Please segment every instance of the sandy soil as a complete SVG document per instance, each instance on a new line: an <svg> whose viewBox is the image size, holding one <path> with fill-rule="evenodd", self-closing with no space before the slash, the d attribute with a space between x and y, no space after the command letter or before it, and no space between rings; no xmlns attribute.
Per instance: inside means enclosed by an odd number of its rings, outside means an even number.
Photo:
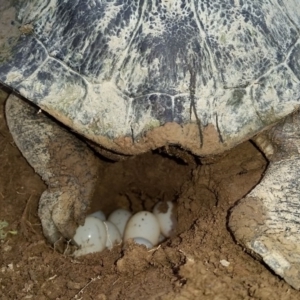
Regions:
<svg viewBox="0 0 300 300"><path fill-rule="evenodd" d="M45 187L39 176L35 174L16 147L5 123L4 105L7 94L0 90L0 221L6 221L9 225L0 231L2 235L0 246L0 299L7 299L182 299L300 299L300 292L294 290L274 274L264 265L250 256L235 242L227 228L227 221L230 208L259 182L268 164L260 152L249 142L242 144L210 164L187 164L158 153L148 153L122 162L112 163L99 159L100 173L98 187L92 204L91 212L100 208L107 213L118 207L128 208L135 212L144 209L150 210L158 200L166 200L175 201L178 205L178 226L176 235L151 251L130 243L104 252L77 259L57 252L44 239L37 213L38 200Z"/></svg>

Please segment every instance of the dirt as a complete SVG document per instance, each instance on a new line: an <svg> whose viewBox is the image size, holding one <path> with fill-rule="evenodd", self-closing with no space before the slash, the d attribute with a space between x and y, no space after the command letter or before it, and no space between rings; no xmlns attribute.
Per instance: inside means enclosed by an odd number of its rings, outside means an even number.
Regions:
<svg viewBox="0 0 300 300"><path fill-rule="evenodd" d="M145 209L150 211L158 200L169 200L177 203L178 227L174 236L152 250L130 243L84 257L77 258L55 251L42 235L41 224L37 216L37 210L39 197L46 187L39 177L27 163L15 145L6 125L4 114L4 105L7 94L0 90L0 221L6 221L9 225L1 230L3 236L0 245L0 299L7 299L183 299L299 299L300 293L292 288L274 274L264 265L246 253L234 240L227 227L228 218L230 209L260 181L267 166L267 162L261 153L249 142L244 143L218 158L205 160L206 164L189 163L157 151L114 163L99 159L100 172L97 190L90 211L101 209L107 214L117 207L128 208L134 212Z"/></svg>

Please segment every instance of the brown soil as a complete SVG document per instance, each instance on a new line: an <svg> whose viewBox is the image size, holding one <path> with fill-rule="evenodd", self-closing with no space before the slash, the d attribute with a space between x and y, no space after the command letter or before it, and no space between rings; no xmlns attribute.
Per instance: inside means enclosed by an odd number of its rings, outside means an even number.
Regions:
<svg viewBox="0 0 300 300"><path fill-rule="evenodd" d="M3 109L7 94L0 90L0 221L5 221L9 224L0 233L8 233L0 242L0 299L7 299L175 299L299 299L300 292L294 290L270 271L262 264L244 252L242 248L235 243L227 228L227 221L230 208L260 181L267 164L263 156L250 142L244 143L208 165L188 165L157 153L149 153L115 163L111 163L99 160L101 171L99 182L91 210L103 209L107 214L117 207L129 208L134 211L145 209L150 210L158 200L167 200L176 201L178 205L178 223L177 234L155 249L147 250L141 246L130 244L78 259L56 252L44 239L37 213L38 200L45 187L39 176L35 174L17 149L6 126ZM230 263L226 266L222 265L223 260Z"/></svg>

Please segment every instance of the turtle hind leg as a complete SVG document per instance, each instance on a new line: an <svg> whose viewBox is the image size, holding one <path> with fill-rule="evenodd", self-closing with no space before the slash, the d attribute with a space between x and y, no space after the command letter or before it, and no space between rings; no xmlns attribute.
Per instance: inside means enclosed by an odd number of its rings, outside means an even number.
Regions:
<svg viewBox="0 0 300 300"><path fill-rule="evenodd" d="M265 134L272 143L272 147L264 142L260 144L261 148L267 149L266 155L270 160L270 164L265 175L259 184L243 199L234 207L231 213L229 221L229 226L237 241L241 244L253 254L261 259L277 274L296 289L300 289L300 156L299 152L300 148L300 114L296 113L288 117L282 122Z"/></svg>
<svg viewBox="0 0 300 300"><path fill-rule="evenodd" d="M54 243L62 236L69 239L73 237L78 224L82 224L93 193L97 175L97 161L93 153L84 142L81 141L44 114L38 112L38 109L32 106L12 94L7 100L6 105L6 115L8 126L16 144L28 162L47 184L48 188L41 196L39 204L39 216L41 220L44 234L51 243Z"/></svg>

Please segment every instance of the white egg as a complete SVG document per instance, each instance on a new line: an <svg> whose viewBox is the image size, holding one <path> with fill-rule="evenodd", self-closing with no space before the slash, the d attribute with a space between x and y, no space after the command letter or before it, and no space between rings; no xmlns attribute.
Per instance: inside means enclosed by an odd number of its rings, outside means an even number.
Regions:
<svg viewBox="0 0 300 300"><path fill-rule="evenodd" d="M122 237L124 235L124 231L127 223L132 214L132 213L127 210L123 209L118 209L113 212L112 212L108 218L108 222L109 221L115 225L118 229Z"/></svg>
<svg viewBox="0 0 300 300"><path fill-rule="evenodd" d="M124 242L128 239L141 238L143 238L151 242L152 245L156 245L158 242L159 237L160 233L160 227L157 219L153 213L145 211L141 211L132 216L129 220L126 226L124 234Z"/></svg>
<svg viewBox="0 0 300 300"><path fill-rule="evenodd" d="M93 213L88 215L88 217L93 217L97 218L102 221L105 221L106 219L106 218L105 214L101 211L100 210Z"/></svg>
<svg viewBox="0 0 300 300"><path fill-rule="evenodd" d="M153 214L155 215L158 220L160 227L161 232L165 237L169 237L173 235L175 233L176 225L177 225L176 214L175 206L172 202L168 201L166 202L158 202L155 206L153 210Z"/></svg>
<svg viewBox="0 0 300 300"><path fill-rule="evenodd" d="M79 247L80 246L82 247L75 251L73 255L78 256L85 255L89 253L100 252L105 249L107 237L106 228L102 221L94 217L87 217L83 226L78 227L74 236L73 239Z"/></svg>
<svg viewBox="0 0 300 300"><path fill-rule="evenodd" d="M106 247L109 249L112 249L115 244L119 244L123 242L122 241L121 235L118 229L113 223L109 221L104 221L106 222L103 222L106 227L107 233Z"/></svg>
<svg viewBox="0 0 300 300"><path fill-rule="evenodd" d="M148 240L144 238L138 237L137 237L133 239L136 244L138 244L146 246L146 248L150 249L154 247L153 246L152 243Z"/></svg>
<svg viewBox="0 0 300 300"><path fill-rule="evenodd" d="M159 237L158 242L159 244L165 241L166 239L166 237L162 234L160 234Z"/></svg>

